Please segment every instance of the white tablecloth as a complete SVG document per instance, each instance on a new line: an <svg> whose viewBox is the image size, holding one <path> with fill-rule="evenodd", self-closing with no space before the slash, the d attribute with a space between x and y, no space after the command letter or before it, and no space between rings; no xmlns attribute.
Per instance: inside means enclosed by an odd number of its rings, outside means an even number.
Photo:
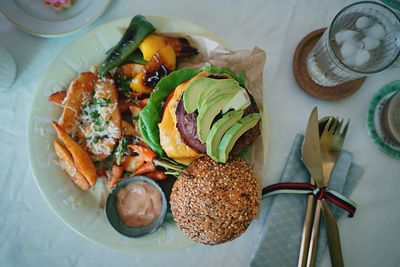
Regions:
<svg viewBox="0 0 400 267"><path fill-rule="evenodd" d="M142 1L114 0L101 18L88 28L65 38L49 39L32 36L16 29L4 19L0 17L0 44L8 49L15 57L19 68L17 80L9 91L0 95L0 266L211 266L248 266L260 225L260 220L255 221L244 235L229 243L215 247L196 245L171 254L151 255L133 255L103 248L79 236L64 224L50 209L36 187L28 162L26 135L27 120L32 100L42 75L56 55L72 41L90 29L117 18L139 14L164 15L179 17L196 23L219 35L234 49L248 49L257 46L267 51L268 61L265 70L265 102L269 112L269 150L264 185L276 182L282 169L292 141L296 133L304 130L308 116L313 106L318 105L321 115L335 114L352 120L345 147L354 153L354 161L364 167L365 173L353 196L359 207L354 219L343 219L339 223L346 266L399 266L400 214L398 206L400 199L400 162L381 153L367 135L366 114L370 99L379 88L388 82L399 78L399 69L391 69L380 74L369 77L359 92L350 98L337 102L324 102L311 97L301 91L293 78L291 61L295 47L304 35L313 30L328 25L335 14L350 1L311 0L255 1L219 1L205 0L201 1L165 0ZM326 251L322 265L329 266L329 256Z"/></svg>

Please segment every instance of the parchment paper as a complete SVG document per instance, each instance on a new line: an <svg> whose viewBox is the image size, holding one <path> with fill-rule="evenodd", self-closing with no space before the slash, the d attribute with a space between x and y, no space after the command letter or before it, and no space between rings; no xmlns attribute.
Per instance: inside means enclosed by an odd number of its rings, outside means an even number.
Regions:
<svg viewBox="0 0 400 267"><path fill-rule="evenodd" d="M253 170L258 179L261 187L265 164L267 148L267 121L265 121L267 117L265 112L263 100L263 72L266 61L266 55L265 51L257 47L250 50L243 50L231 51L217 44L216 42L205 37L194 36L190 36L197 45L195 47L201 47L200 54L195 60L182 62L179 67L184 67L201 68L207 62L218 68L227 67L239 75L241 72L245 72L245 87L252 94L259 109L261 117L261 129L262 135L256 139L250 150L245 154L245 158Z"/></svg>
<svg viewBox="0 0 400 267"><path fill-rule="evenodd" d="M263 98L263 71L266 60L266 56L265 51L256 47L252 50L246 50L230 51L226 50L221 47L218 47L210 53L208 60L213 66L221 68L222 67L227 67L239 75L242 71L246 74L245 86L253 96L259 109L262 120L261 121L261 128L262 136L258 137L250 150L245 156L246 159L252 168L258 178L261 185L264 171L266 155L266 138L267 132L265 128L267 122L262 119L266 119Z"/></svg>

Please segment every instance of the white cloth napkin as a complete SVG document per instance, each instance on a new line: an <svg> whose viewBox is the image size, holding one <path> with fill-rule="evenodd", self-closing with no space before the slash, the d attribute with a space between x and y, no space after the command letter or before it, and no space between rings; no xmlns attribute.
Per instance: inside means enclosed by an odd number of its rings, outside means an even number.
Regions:
<svg viewBox="0 0 400 267"><path fill-rule="evenodd" d="M306 199L306 195L300 195L282 194L264 199L262 211L265 219L260 235L256 243L255 250L251 263L251 267L296 267L298 259L303 225L305 215ZM352 163L352 153L343 150L334 168L331 177L329 188L342 194L349 197L360 179L363 171L361 167ZM301 148L304 136L299 134L295 138L287 161L281 176L280 182L309 182L310 176L301 159ZM323 221L321 225L319 242L318 246L317 265L327 245L326 229ZM333 211L338 218L344 214L342 210L331 204Z"/></svg>

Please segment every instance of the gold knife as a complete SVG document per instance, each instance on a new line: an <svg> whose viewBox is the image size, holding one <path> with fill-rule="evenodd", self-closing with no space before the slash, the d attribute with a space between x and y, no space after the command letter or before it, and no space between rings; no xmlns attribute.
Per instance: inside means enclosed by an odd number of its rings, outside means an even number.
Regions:
<svg viewBox="0 0 400 267"><path fill-rule="evenodd" d="M302 150L302 159L305 165L309 171L311 175L310 181L312 182L316 179L322 179L323 175L321 154L319 132L319 128L317 107L314 107L310 115L303 143ZM298 267L305 267L307 263L307 259L308 251L311 235L311 228L313 220L313 214L315 203L316 202L313 196L309 195L307 200L306 213L304 222L302 238L298 263Z"/></svg>

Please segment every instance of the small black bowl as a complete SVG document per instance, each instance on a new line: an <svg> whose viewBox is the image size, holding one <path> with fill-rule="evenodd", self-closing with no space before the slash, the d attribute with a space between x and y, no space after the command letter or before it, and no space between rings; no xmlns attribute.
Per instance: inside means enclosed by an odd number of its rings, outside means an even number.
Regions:
<svg viewBox="0 0 400 267"><path fill-rule="evenodd" d="M151 234L157 230L162 224L166 216L167 212L167 202L164 194L162 190L157 183L150 179L144 176L135 176L124 179L118 183L110 193L107 199L105 207L105 212L108 219L113 228L123 235L129 237L140 237ZM158 217L150 224L145 226L139 227L130 227L124 224L118 214L116 206L117 202L117 194L120 189L123 188L129 184L135 182L145 182L153 186L158 189L162 197L162 206L161 211Z"/></svg>

